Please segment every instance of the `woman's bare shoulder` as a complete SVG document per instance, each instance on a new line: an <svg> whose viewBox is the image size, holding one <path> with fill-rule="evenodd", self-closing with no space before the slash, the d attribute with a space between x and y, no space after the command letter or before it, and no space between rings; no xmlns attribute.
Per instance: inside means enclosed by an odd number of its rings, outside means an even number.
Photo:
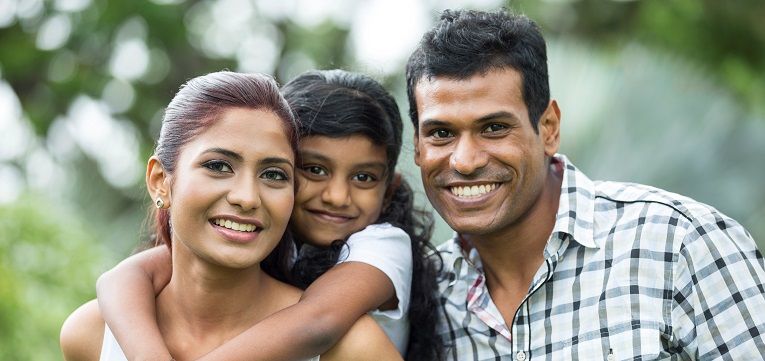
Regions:
<svg viewBox="0 0 765 361"><path fill-rule="evenodd" d="M64 359L68 361L95 360L99 360L104 331L104 322L99 310L96 300L91 300L78 308L65 320L62 326L60 336L60 344Z"/></svg>
<svg viewBox="0 0 765 361"><path fill-rule="evenodd" d="M365 315L359 319L339 342L331 349L320 357L322 361L341 360L373 360L388 361L401 360L403 359L394 345L372 317Z"/></svg>
<svg viewBox="0 0 765 361"><path fill-rule="evenodd" d="M275 297L279 309L282 309L291 306L300 301L303 291L296 287L268 276L270 282L269 286L272 293Z"/></svg>

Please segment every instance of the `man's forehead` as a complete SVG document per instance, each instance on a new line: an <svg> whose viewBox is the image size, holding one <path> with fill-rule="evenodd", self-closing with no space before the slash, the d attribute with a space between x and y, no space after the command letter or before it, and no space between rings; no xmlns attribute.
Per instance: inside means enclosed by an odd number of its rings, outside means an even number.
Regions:
<svg viewBox="0 0 765 361"><path fill-rule="evenodd" d="M475 112L479 113L492 112L503 110L515 113L525 109L520 82L520 74L510 68L508 71L493 71L464 78L449 77L445 76L423 77L416 85L414 94L418 112L421 121L428 117L437 117L445 116L444 112Z"/></svg>

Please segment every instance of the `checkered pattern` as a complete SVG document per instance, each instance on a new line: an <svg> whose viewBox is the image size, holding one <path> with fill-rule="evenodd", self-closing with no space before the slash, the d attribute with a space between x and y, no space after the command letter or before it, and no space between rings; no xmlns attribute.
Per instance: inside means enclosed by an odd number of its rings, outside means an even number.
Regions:
<svg viewBox="0 0 765 361"><path fill-rule="evenodd" d="M711 207L681 196L643 185L611 182L593 182L580 172L561 154L555 158L566 166L556 224L544 252L545 260L534 278L529 292L510 325L506 324L490 297L477 251L461 248L458 237L442 245L439 250L446 263L440 287L443 318L439 330L446 343L448 359L458 360L764 360L765 349L765 263L752 238L741 225Z"/></svg>

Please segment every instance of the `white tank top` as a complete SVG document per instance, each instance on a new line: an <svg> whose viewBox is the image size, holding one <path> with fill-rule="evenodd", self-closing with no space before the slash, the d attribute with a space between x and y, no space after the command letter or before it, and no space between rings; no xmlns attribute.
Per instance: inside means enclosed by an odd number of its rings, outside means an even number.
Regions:
<svg viewBox="0 0 765 361"><path fill-rule="evenodd" d="M128 361L117 341L108 327L105 323L104 328L104 334L100 356L99 361ZM320 357L321 356L317 356L306 361L319 361Z"/></svg>

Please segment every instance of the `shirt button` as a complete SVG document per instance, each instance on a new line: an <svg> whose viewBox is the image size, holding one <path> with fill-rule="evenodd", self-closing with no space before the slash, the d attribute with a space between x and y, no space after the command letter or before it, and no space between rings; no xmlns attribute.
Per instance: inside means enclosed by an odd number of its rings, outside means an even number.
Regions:
<svg viewBox="0 0 765 361"><path fill-rule="evenodd" d="M521 361L522 361L526 360L526 356L525 352L521 351L518 351L516 355L516 360Z"/></svg>

